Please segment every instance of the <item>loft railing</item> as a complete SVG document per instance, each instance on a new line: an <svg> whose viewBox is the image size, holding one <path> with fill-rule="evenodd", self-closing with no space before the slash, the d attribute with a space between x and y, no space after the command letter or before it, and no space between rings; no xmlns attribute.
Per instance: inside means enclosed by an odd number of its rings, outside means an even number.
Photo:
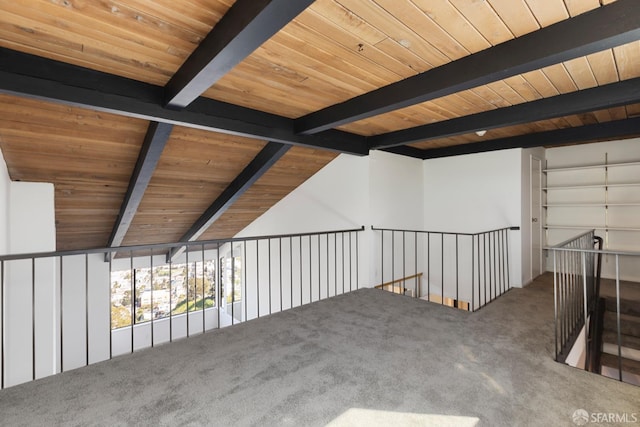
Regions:
<svg viewBox="0 0 640 427"><path fill-rule="evenodd" d="M371 228L379 234L378 246L380 257L379 267L382 284L401 281L409 274L418 275L418 270L425 274L412 278L415 282L415 297L471 311L476 311L506 292L511 288L509 260L509 230L519 230L519 227L508 227L476 233L467 233L415 230Z"/></svg>
<svg viewBox="0 0 640 427"><path fill-rule="evenodd" d="M0 256L0 388L2 388L109 359L116 356L296 307L360 288L359 236L362 228L355 229L216 240ZM183 247L181 255L167 259L167 254Z"/></svg>
<svg viewBox="0 0 640 427"><path fill-rule="evenodd" d="M614 328L615 332L616 362L615 372L605 374L624 382L623 353L621 294L622 273L620 260L626 258L628 270L634 270L640 259L640 252L603 250L594 248L594 244L601 245L601 239L591 230L558 245L544 248L552 253L554 269L555 343L556 360L564 362L567 357L581 342L575 338L583 331L584 341L581 346L584 357L575 357L579 361L583 361L584 370L594 370L604 375L604 367L597 362L599 355L589 354L590 351L604 352L601 342L594 346L590 341L594 337L590 327L602 327L597 324L601 319L591 322L584 320L595 316L599 304L602 311L605 304L600 296L599 283L601 257L605 256L613 260L615 276L612 281L614 289L612 298L614 310L607 304L606 309L615 312ZM625 285L635 288L638 286L636 277L634 282L624 281ZM637 380L628 381L638 385ZM593 364L601 365L592 369ZM632 271L631 276L637 274Z"/></svg>
<svg viewBox="0 0 640 427"><path fill-rule="evenodd" d="M563 242L548 249L552 252L554 271L554 303L555 335L555 355L557 361L564 361L569 353L595 306L597 289L595 253L588 250L594 250L595 230L590 230ZM589 336L589 331L585 330L585 341Z"/></svg>

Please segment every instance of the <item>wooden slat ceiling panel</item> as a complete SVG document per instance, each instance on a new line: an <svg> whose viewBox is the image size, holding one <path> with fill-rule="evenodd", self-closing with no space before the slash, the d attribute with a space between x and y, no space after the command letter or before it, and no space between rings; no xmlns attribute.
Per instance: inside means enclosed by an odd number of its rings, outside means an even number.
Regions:
<svg viewBox="0 0 640 427"><path fill-rule="evenodd" d="M588 11L596 8L600 6L600 0L565 0L564 2L571 17L573 17Z"/></svg>
<svg viewBox="0 0 640 427"><path fill-rule="evenodd" d="M206 240L232 237L300 185L316 173L337 156L335 153L299 147L293 147L264 175L217 221L198 240Z"/></svg>
<svg viewBox="0 0 640 427"><path fill-rule="evenodd" d="M479 142L525 134L547 131L590 124L603 123L611 121L640 116L640 103L628 106L596 111L579 115L567 116L552 120L539 121L516 126L512 126L490 130L483 136L479 136L474 133L416 143L411 145L417 148L424 149L438 148L463 144ZM541 141L541 145L544 145L544 141Z"/></svg>
<svg viewBox="0 0 640 427"><path fill-rule="evenodd" d="M597 8L614 0L318 0L209 89L204 96L292 118L297 118ZM0 102L0 146L13 179L55 183L58 250L105 246L124 197L149 122L2 95ZM0 46L162 86L166 83L236 1L232 0L27 0L2 3L0 18ZM194 222L265 145L263 141L175 127L125 239L125 245L177 241ZM569 93L640 76L640 41L628 44L350 124L339 128L362 135L374 135ZM248 190L200 239L232 237L334 158L334 153L294 147ZM640 104L491 130L483 137L472 134L412 144L420 148L435 148L640 116Z"/></svg>
<svg viewBox="0 0 640 427"><path fill-rule="evenodd" d="M182 1L164 0L151 1L139 0L112 0L96 1L74 0L23 0L25 1L3 2L0 18L0 45L6 47L89 68L155 84L164 85L234 2L230 0Z"/></svg>
<svg viewBox="0 0 640 427"><path fill-rule="evenodd" d="M621 80L624 80L640 76L640 41L639 41L614 48L614 55L618 69L619 76Z"/></svg>
<svg viewBox="0 0 640 427"><path fill-rule="evenodd" d="M186 231L203 213L264 146L265 142L251 139L180 127L175 127L160 159L159 163L140 205L139 209L125 238L123 244L130 245L178 241Z"/></svg>
<svg viewBox="0 0 640 427"><path fill-rule="evenodd" d="M381 0L364 2L357 0L319 0L207 92L210 97L290 117L297 117L487 48L600 6L599 1L543 0L492 0L480 2L461 0ZM233 1L184 2L132 0L93 2L76 1L54 2L30 0L3 5L3 15L0 19L0 44L21 50L160 85L164 84L207 33L231 6ZM364 135L372 135L568 92L629 77L623 66L637 67L640 60L637 46L627 46L508 79L427 103L347 125L341 129Z"/></svg>
<svg viewBox="0 0 640 427"><path fill-rule="evenodd" d="M318 0L309 8L206 92L205 96L271 112L297 117L426 70L447 62L446 57L431 47L418 42L419 37L374 2ZM416 52L409 50L411 58L407 61L406 49L399 42L408 43L406 39L392 40L384 26L393 27L396 33L415 41ZM251 72L251 62L268 64L259 75ZM284 99L289 108L283 111L279 101ZM286 84L279 86L273 84L284 79ZM234 88L244 88L245 92L237 93ZM295 81L288 83L289 76L296 76Z"/></svg>
<svg viewBox="0 0 640 427"><path fill-rule="evenodd" d="M559 0L492 0L480 2L445 0L379 0L363 2L358 0L318 0L290 24L206 92L205 96L295 118L340 102L539 29L600 6L598 1L575 2ZM341 129L363 135L373 135L554 95L597 85L618 78L612 50L558 65L553 68L517 76L420 105L342 126ZM631 61L640 61L640 56L631 55ZM595 62L599 71L593 72L591 62Z"/></svg>
<svg viewBox="0 0 640 427"><path fill-rule="evenodd" d="M341 129L364 135L373 135L439 121L525 102L603 85L640 76L640 40L625 45L532 72L506 79L434 100L342 126Z"/></svg>
<svg viewBox="0 0 640 427"><path fill-rule="evenodd" d="M0 146L12 180L53 183L55 187L55 206L58 250L105 246L120 207L147 128L147 122L140 120L31 100L0 95Z"/></svg>

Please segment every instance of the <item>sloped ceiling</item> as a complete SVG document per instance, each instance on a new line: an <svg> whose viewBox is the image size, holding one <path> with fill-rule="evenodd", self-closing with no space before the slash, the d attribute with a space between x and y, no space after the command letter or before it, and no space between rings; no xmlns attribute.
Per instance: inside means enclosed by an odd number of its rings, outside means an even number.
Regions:
<svg viewBox="0 0 640 427"><path fill-rule="evenodd" d="M602 1L598 0L325 0L309 1L263 0L27 0L0 4L0 146L12 179L55 183L58 250L231 237L340 154L365 155L373 148L423 158L530 145L552 145L631 137L640 134L640 3L635 0Z"/></svg>

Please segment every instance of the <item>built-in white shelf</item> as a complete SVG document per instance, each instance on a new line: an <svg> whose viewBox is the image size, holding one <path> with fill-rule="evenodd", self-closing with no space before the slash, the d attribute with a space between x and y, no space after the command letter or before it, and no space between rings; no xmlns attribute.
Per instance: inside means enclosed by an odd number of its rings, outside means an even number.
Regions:
<svg viewBox="0 0 640 427"><path fill-rule="evenodd" d="M543 171L547 177L547 185L543 189L545 195L544 210L546 237L548 242L552 230L584 230L595 229L604 232L605 248L609 248L610 233L614 241L634 239L615 232L640 232L640 219L633 222L633 218L640 217L640 197L634 188L640 188L640 182L637 178L640 161L629 161L609 164L608 154L604 153L604 163L561 167L548 167ZM629 172L622 170L614 174L614 182L610 182L610 174L613 168L630 167ZM599 225L570 225L574 220L581 222L592 222ZM614 190L617 188L627 189L623 192ZM566 172L566 174L555 174L555 172ZM547 223L550 218L553 224Z"/></svg>
<svg viewBox="0 0 640 427"><path fill-rule="evenodd" d="M640 231L640 227L620 227L610 226L608 227L596 225L577 226L563 225L547 225L543 228L550 230L555 229L568 229L587 230L594 229L598 230L613 231Z"/></svg>
<svg viewBox="0 0 640 427"><path fill-rule="evenodd" d="M545 172L552 172L571 171L589 169L605 168L627 166L640 166L640 161L635 161L633 162L609 163L589 165L576 166L570 167L548 168L543 170Z"/></svg>
<svg viewBox="0 0 640 427"><path fill-rule="evenodd" d="M544 204L543 207L605 207L626 206L640 206L640 202L622 202L620 203L613 202L609 203L558 203Z"/></svg>
<svg viewBox="0 0 640 427"><path fill-rule="evenodd" d="M544 187L543 190L547 191L552 190L566 190L583 189L612 188L635 187L640 187L640 183L617 183L613 184L603 184L583 185L561 186Z"/></svg>

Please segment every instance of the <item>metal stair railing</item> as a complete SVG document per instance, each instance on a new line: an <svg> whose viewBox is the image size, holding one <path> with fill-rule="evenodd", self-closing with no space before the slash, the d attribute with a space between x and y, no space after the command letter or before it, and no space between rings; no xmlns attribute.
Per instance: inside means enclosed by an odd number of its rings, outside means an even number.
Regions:
<svg viewBox="0 0 640 427"><path fill-rule="evenodd" d="M627 258L628 266L636 265L640 257L640 252L624 251L602 250L600 241L591 230L561 244L545 248L553 253L554 271L555 339L557 361L568 363L577 367L584 359L584 369L624 381L636 383L634 379L624 379L623 362L621 291L621 281L620 258ZM602 336L603 324L601 315L604 310L615 311L615 327L617 351L615 355L616 366L606 365L615 370L615 374L610 371L606 374L601 370ZM600 298L599 281L601 266L601 259L604 255L612 258L615 272L615 310L605 306L604 298ZM584 344L575 339L584 329ZM572 354L571 361L565 361L570 350ZM635 277L631 267L629 278ZM626 282L627 286L638 285L631 282ZM583 357L576 357L580 352L584 351ZM598 244L598 249L593 248L592 244Z"/></svg>
<svg viewBox="0 0 640 427"><path fill-rule="evenodd" d="M549 248L553 254L554 278L554 312L555 334L555 357L557 361L564 362L581 331L585 326L585 347L588 348L588 339L589 333L587 320L595 302L594 296L596 292L596 274L594 252L584 252L594 247L595 230L590 230Z"/></svg>

